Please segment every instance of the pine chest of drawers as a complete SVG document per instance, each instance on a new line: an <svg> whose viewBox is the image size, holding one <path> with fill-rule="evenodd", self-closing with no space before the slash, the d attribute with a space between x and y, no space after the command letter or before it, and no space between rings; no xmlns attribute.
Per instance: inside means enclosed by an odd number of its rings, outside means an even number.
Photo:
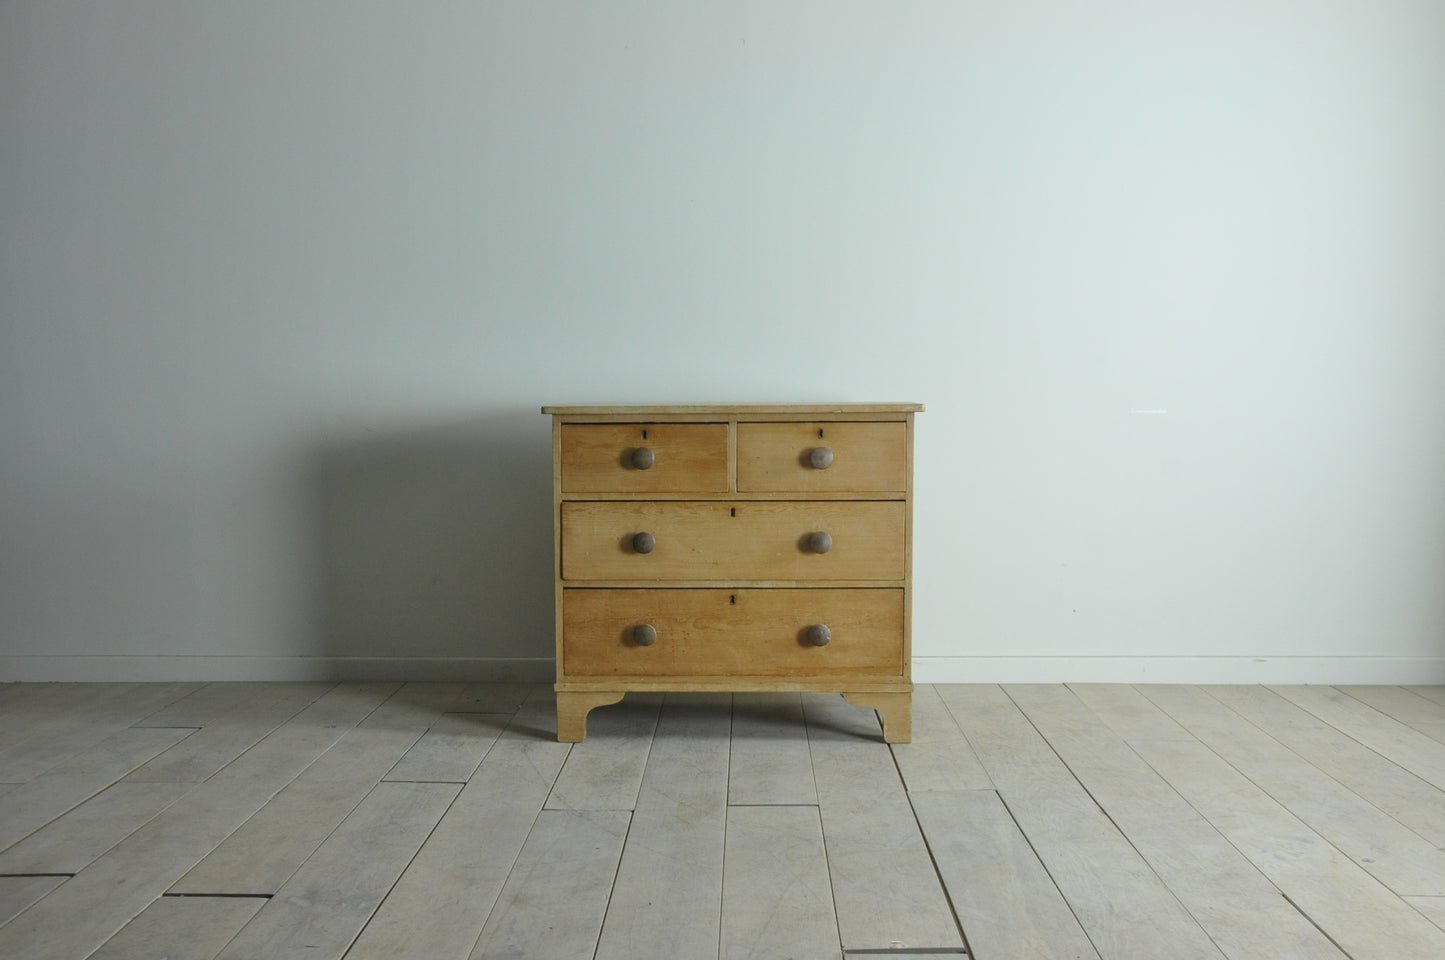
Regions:
<svg viewBox="0 0 1445 960"><path fill-rule="evenodd" d="M590 709L619 701L629 691L838 691L855 704L878 710L887 742L911 740L911 652L910 648L913 418L920 404L832 405L546 406L541 411L553 417L557 716L559 741L581 741Z"/></svg>

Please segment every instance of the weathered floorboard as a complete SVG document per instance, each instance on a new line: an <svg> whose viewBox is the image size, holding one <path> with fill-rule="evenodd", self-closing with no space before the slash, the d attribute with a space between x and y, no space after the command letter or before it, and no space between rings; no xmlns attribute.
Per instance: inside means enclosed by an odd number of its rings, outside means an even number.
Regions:
<svg viewBox="0 0 1445 960"><path fill-rule="evenodd" d="M588 739L575 745L568 756L546 805L550 809L609 809L630 810L634 808L656 728L662 697L654 693L632 693L618 704L595 710L590 714Z"/></svg>
<svg viewBox="0 0 1445 960"><path fill-rule="evenodd" d="M729 694L669 694L663 703L627 840L617 867L617 876L596 951L596 960L687 960L716 955L719 934L731 717Z"/></svg>
<svg viewBox="0 0 1445 960"><path fill-rule="evenodd" d="M1026 839L994 790L952 792L910 792L910 799L965 933L973 960L1010 960L1027 956L1055 960L1097 960L1098 955L1068 904L1038 860Z"/></svg>
<svg viewBox="0 0 1445 960"><path fill-rule="evenodd" d="M6 924L27 908L64 883L69 878L62 876L0 876L0 926Z"/></svg>
<svg viewBox="0 0 1445 960"><path fill-rule="evenodd" d="M731 765L728 781L728 803L737 805L782 804L816 805L817 797L812 772L802 701L798 692L734 693Z"/></svg>
<svg viewBox="0 0 1445 960"><path fill-rule="evenodd" d="M380 783L220 953L219 960L264 960L270 958L303 956L317 960L340 960L458 793L459 785L439 783Z"/></svg>
<svg viewBox="0 0 1445 960"><path fill-rule="evenodd" d="M522 849L518 861L503 889L471 956L472 960L557 960L568 957L593 957L630 818L627 811L542 810Z"/></svg>
<svg viewBox="0 0 1445 960"><path fill-rule="evenodd" d="M396 688L392 685L350 685L332 690L211 779L199 785L49 895L0 929L0 956L8 960L74 960L92 953L260 808L291 779L323 753L350 727L361 720ZM166 730L137 730L133 734L166 735Z"/></svg>
<svg viewBox="0 0 1445 960"><path fill-rule="evenodd" d="M1382 713L1356 699L1331 688L1308 686L1270 687L1282 696L1439 789L1445 790L1445 744Z"/></svg>
<svg viewBox="0 0 1445 960"><path fill-rule="evenodd" d="M1148 686L1139 688L1194 732L1201 742L1334 846L1400 895L1445 896L1445 854L1424 838L1335 780L1200 688L1181 686L1158 687Z"/></svg>
<svg viewBox="0 0 1445 960"><path fill-rule="evenodd" d="M977 757L933 685L921 685L915 691L913 699L913 738L911 743L893 744L892 752L908 791L948 791L991 790L993 786Z"/></svg>
<svg viewBox="0 0 1445 960"><path fill-rule="evenodd" d="M939 688L1006 804L1065 897L1100 955L1108 960L1117 957L1223 960L1219 949L1114 824L1103 813L1009 696L997 687Z"/></svg>
<svg viewBox="0 0 1445 960"><path fill-rule="evenodd" d="M0 684L0 756L10 747L12 783L0 769L0 956L7 960L105 960L344 954L345 960L459 960L524 956L687 960L810 955L857 960L878 951L930 960L962 958L966 937L976 960L1184 958L1247 960L1380 960L1445 955L1445 896L1432 896L1445 837L1445 789L1440 788L1445 687L918 686L912 744L881 744L877 715L828 693L710 694L639 696L597 713L587 743L557 743L552 685L443 683L282 685ZM148 780L126 775L208 727L211 733L148 768L205 780ZM320 697L290 716L286 706L319 690Z"/></svg>
<svg viewBox="0 0 1445 960"><path fill-rule="evenodd" d="M1326 934L1354 960L1398 960L1403 957L1445 957L1445 932L1431 923L1202 744L1179 741L1141 741L1133 745L1149 763Z"/></svg>
<svg viewBox="0 0 1445 960"><path fill-rule="evenodd" d="M289 783L168 890L170 894L268 896L275 893L358 806L385 774L420 736L421 730L360 725L344 733L330 749Z"/></svg>
<svg viewBox="0 0 1445 960"><path fill-rule="evenodd" d="M15 686L35 688L33 697L18 698L17 706L27 704L23 722L0 722L0 782L27 782L79 752L115 735L165 705L198 690L202 684L176 683L124 683L116 684L23 684Z"/></svg>
<svg viewBox="0 0 1445 960"><path fill-rule="evenodd" d="M535 709L523 710L487 753L480 766L440 821L347 955L349 960L465 960L471 953L572 746L526 732L538 719Z"/></svg>
<svg viewBox="0 0 1445 960"><path fill-rule="evenodd" d="M842 954L818 809L814 806L731 806L727 812L726 866L722 881L721 956L734 960L747 960L785 957L791 960L841 960Z"/></svg>
<svg viewBox="0 0 1445 960"><path fill-rule="evenodd" d="M131 921L86 960L213 960L233 937L251 920L267 901L259 898L162 897Z"/></svg>
<svg viewBox="0 0 1445 960"><path fill-rule="evenodd" d="M157 815L192 787L188 783L135 783L119 782L95 795L0 854L0 874L77 873Z"/></svg>
<svg viewBox="0 0 1445 960"><path fill-rule="evenodd" d="M1279 890L1110 728L1108 712L1120 708L1126 716L1143 712L1124 697L1112 698L1097 712L1089 709L1068 688L1055 685L1006 687L1011 697L1093 798L1230 960L1345 960L1339 950L1281 896ZM1143 696L1130 689L1129 695L1143 701Z"/></svg>
<svg viewBox="0 0 1445 960"><path fill-rule="evenodd" d="M133 770L185 738L193 731L181 729L127 729L67 759L36 778L7 791L0 812L0 849L7 848L101 792Z"/></svg>
<svg viewBox="0 0 1445 960"><path fill-rule="evenodd" d="M879 720L870 712L857 709L833 694L804 694L804 705L808 723L811 755L843 948L847 950L900 948L919 949L961 947L964 943L897 772L889 746L875 741Z"/></svg>
<svg viewBox="0 0 1445 960"><path fill-rule="evenodd" d="M1272 691L1258 685L1210 686L1203 689L1340 783L1439 847L1445 849L1445 793Z"/></svg>

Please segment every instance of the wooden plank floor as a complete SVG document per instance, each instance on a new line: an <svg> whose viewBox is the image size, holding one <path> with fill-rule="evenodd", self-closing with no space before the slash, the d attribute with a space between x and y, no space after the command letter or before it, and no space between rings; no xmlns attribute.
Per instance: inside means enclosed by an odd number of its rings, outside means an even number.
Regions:
<svg viewBox="0 0 1445 960"><path fill-rule="evenodd" d="M919 685L912 744L884 745L875 714L825 694L637 695L593 713L587 742L557 744L550 687L513 684L126 684L0 684L0 958L7 960L317 958L732 960L898 955L935 960L1393 960L1445 957L1445 687Z"/></svg>

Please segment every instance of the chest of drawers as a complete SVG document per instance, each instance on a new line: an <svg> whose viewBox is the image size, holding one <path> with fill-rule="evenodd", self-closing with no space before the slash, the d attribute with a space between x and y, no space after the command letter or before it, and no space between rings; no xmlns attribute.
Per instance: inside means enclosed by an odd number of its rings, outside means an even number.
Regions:
<svg viewBox="0 0 1445 960"><path fill-rule="evenodd" d="M911 652L910 648L913 418L920 404L825 405L543 406L553 418L557 716L559 741L581 741L590 709L619 701L628 691L834 691L879 713L887 742L911 740Z"/></svg>

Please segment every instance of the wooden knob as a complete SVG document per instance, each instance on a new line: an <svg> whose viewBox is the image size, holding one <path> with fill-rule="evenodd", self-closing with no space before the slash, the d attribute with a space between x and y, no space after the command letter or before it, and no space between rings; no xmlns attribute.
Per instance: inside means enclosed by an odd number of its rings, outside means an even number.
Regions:
<svg viewBox="0 0 1445 960"><path fill-rule="evenodd" d="M641 470L646 470L652 467L655 462L655 454L649 447L639 447L634 450L631 455L631 462L634 468Z"/></svg>
<svg viewBox="0 0 1445 960"><path fill-rule="evenodd" d="M827 469L833 462L834 457L831 449L824 447L817 447L812 449L809 455L809 462L811 466L817 469Z"/></svg>
<svg viewBox="0 0 1445 960"><path fill-rule="evenodd" d="M820 531L810 534L808 538L808 546L811 552L819 554L824 554L830 551L833 545L832 537L829 533Z"/></svg>
<svg viewBox="0 0 1445 960"><path fill-rule="evenodd" d="M632 633L633 642L638 646L649 646L653 644L657 637L657 631L651 624L641 624L634 627Z"/></svg>
<svg viewBox="0 0 1445 960"><path fill-rule="evenodd" d="M807 629L806 634L808 641L815 646L825 646L831 641L831 632L827 625L823 624L814 624Z"/></svg>
<svg viewBox="0 0 1445 960"><path fill-rule="evenodd" d="M654 549L656 542L652 534L645 532L641 532L634 535L632 541L632 545L635 552L641 554L648 554Z"/></svg>

